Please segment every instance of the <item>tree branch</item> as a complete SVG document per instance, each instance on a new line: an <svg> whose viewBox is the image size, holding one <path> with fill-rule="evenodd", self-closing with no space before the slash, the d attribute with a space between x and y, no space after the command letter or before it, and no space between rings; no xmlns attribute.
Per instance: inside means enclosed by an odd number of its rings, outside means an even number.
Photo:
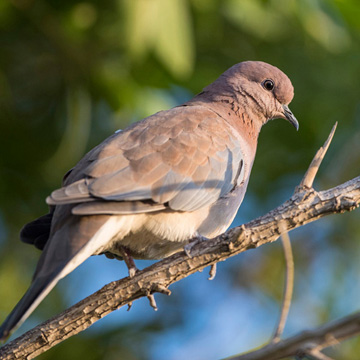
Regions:
<svg viewBox="0 0 360 360"><path fill-rule="evenodd" d="M280 228L281 234L281 240L283 247L286 265L285 280L284 292L280 316L279 321L271 342L279 342L285 327L291 303L294 286L294 262L290 238L287 232L284 232L284 229ZM330 145L337 127L337 122L336 122L323 146L317 151L308 169L299 186L295 190L296 193L312 188L313 183L322 162Z"/></svg>
<svg viewBox="0 0 360 360"><path fill-rule="evenodd" d="M276 360L294 356L300 359L304 358L309 355L307 358L314 359L331 359L319 352L323 349L335 345L348 338L360 333L360 312L354 314L322 326L316 329L306 331L284 340L282 340L277 343L271 343L257 350L241 355L229 358L233 360Z"/></svg>
<svg viewBox="0 0 360 360"><path fill-rule="evenodd" d="M301 191L312 188L314 180L321 164L324 158L332 140L337 127L337 122L336 122L333 127L327 139L322 147L318 150L313 159L308 169L296 191Z"/></svg>
<svg viewBox="0 0 360 360"><path fill-rule="evenodd" d="M128 277L109 284L55 317L43 323L2 347L0 351L0 359L31 359L66 339L84 330L109 313L125 305L130 305L134 300L158 292L170 295L169 285L209 266L245 251L276 240L283 233L311 222L328 215L353 210L360 205L360 176L343 184L328 190L317 192L311 188L304 187L298 187L293 196L283 204L267 214L239 227L229 230L225 233L215 238L205 242L199 242L191 248L191 259L183 252L178 253L136 273L132 279ZM360 332L359 318L355 324L348 324L348 328L355 330L349 336ZM288 339L268 346L280 348ZM304 333L319 335L316 331ZM339 324L339 332L347 330L342 329ZM265 359L276 359L268 356ZM250 359L245 357L240 360Z"/></svg>
<svg viewBox="0 0 360 360"><path fill-rule="evenodd" d="M272 338L271 342L279 342L283 333L285 327L289 312L291 304L294 286L294 262L292 248L290 238L287 232L286 232L281 235L281 239L285 258L286 269L285 274L285 280L284 291L279 321Z"/></svg>
<svg viewBox="0 0 360 360"><path fill-rule="evenodd" d="M237 228L231 229L220 236L205 242L197 243L192 249L190 258L183 252L178 253L138 272L132 279L128 277L111 283L73 306L61 314L43 323L4 346L0 350L0 359L31 359L64 340L84 330L104 316L117 309L139 298L155 292L167 293L168 286L208 266L245 251L276 240L280 234L280 229L287 232L328 215L353 210L359 206L360 202L360 176L329 190L318 192L312 190L296 193L282 205L265 215ZM280 346L282 342L273 346Z"/></svg>

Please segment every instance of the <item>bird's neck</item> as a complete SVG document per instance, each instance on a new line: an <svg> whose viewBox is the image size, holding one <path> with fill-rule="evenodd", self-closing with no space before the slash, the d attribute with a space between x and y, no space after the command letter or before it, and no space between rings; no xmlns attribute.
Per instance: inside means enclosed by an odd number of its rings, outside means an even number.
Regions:
<svg viewBox="0 0 360 360"><path fill-rule="evenodd" d="M185 104L189 106L200 105L205 107L213 111L223 118L228 123L241 135L241 137L249 143L255 152L258 138L262 124L266 122L265 116L256 110L258 109L252 110L248 103L243 101L242 95L224 91L220 96L219 93L213 93L209 91L204 91L196 96Z"/></svg>

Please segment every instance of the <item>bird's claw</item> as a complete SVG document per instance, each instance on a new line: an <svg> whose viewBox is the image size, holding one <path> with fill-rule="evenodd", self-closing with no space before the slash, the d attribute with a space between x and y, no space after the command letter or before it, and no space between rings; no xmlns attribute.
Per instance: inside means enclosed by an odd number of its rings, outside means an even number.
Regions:
<svg viewBox="0 0 360 360"><path fill-rule="evenodd" d="M134 265L134 267L128 267L129 275L130 278L134 277L138 271L137 267Z"/></svg>
<svg viewBox="0 0 360 360"><path fill-rule="evenodd" d="M191 251L193 247L197 244L201 242L208 241L209 239L203 236L199 235L190 240L192 241L188 243L188 244L184 246L184 251L189 258L192 258Z"/></svg>

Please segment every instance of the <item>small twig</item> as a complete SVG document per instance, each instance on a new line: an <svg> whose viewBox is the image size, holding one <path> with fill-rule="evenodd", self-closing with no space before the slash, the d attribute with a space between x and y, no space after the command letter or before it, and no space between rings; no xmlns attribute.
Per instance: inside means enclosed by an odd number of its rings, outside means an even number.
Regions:
<svg viewBox="0 0 360 360"><path fill-rule="evenodd" d="M156 301L154 295L155 292L161 293L169 296L170 294L171 296L171 291L163 285L154 283L151 287L151 290L146 290L145 292L146 296L149 301L150 305L154 310L155 311L159 310L158 309Z"/></svg>
<svg viewBox="0 0 360 360"><path fill-rule="evenodd" d="M351 315L324 325L312 330L308 330L286 339L281 340L276 343L270 343L253 351L249 352L229 358L232 360L272 360L287 359L293 357L297 359L311 359L331 360L331 358L319 358L320 350L334 345L334 340L340 342L352 336L359 334L360 330L360 313L356 313ZM314 358L315 355L319 357Z"/></svg>
<svg viewBox="0 0 360 360"><path fill-rule="evenodd" d="M209 277L208 280L213 280L215 277L216 275L217 265L216 263L212 265L211 265L209 273Z"/></svg>
<svg viewBox="0 0 360 360"><path fill-rule="evenodd" d="M292 249L290 239L288 234L286 231L284 232L285 225L282 221L279 224L279 229L282 234L281 236L281 240L283 247L284 254L286 266L284 293L282 303L281 312L277 327L272 338L271 342L274 343L279 342L284 330L288 315L291 303L293 293L294 283L294 263Z"/></svg>
<svg viewBox="0 0 360 360"><path fill-rule="evenodd" d="M164 286L160 284L153 284L152 289L153 292L156 292L169 296L171 295L171 291L167 288Z"/></svg>
<svg viewBox="0 0 360 360"><path fill-rule="evenodd" d="M335 360L322 353L319 350L315 349L308 353L311 360Z"/></svg>
<svg viewBox="0 0 360 360"><path fill-rule="evenodd" d="M284 223L280 222L279 225L279 229L281 234L281 240L283 247L286 265L286 270L284 292L280 316L277 327L273 335L271 342L274 343L279 342L285 326L291 303L294 284L294 265L293 256L290 239ZM301 182L294 193L299 192L305 189L306 190L311 189L315 178L321 164L324 158L332 140L338 123L336 122L323 146L318 150Z"/></svg>
<svg viewBox="0 0 360 360"><path fill-rule="evenodd" d="M305 189L311 189L313 185L314 180L321 164L327 151L330 144L334 135L337 126L337 122L336 122L323 146L318 150L311 163L309 167L300 184L297 188L295 192L299 192Z"/></svg>
<svg viewBox="0 0 360 360"><path fill-rule="evenodd" d="M154 294L151 294L147 295L147 297L149 301L150 305L154 310L155 311L159 310L158 309L155 298L154 299Z"/></svg>

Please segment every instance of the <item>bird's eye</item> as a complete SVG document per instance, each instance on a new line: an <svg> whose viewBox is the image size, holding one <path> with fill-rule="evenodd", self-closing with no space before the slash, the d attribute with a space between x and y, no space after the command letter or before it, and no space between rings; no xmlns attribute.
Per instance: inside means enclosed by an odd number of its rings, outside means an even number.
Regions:
<svg viewBox="0 0 360 360"><path fill-rule="evenodd" d="M263 86L266 90L270 91L273 90L274 86L274 82L272 80L268 79L267 79L263 82Z"/></svg>

